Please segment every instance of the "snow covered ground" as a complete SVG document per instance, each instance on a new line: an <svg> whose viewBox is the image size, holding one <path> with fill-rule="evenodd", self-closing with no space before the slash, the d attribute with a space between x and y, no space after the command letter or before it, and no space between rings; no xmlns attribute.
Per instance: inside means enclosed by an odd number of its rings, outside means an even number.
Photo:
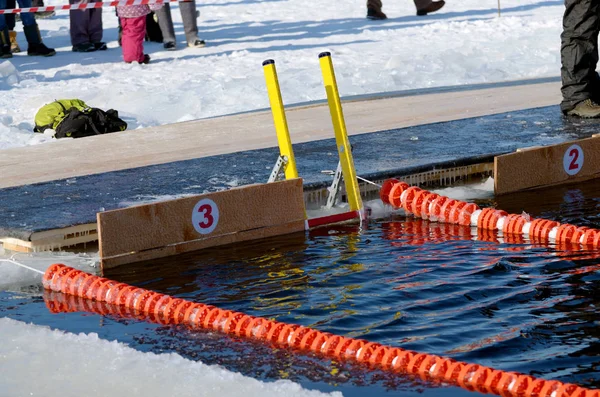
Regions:
<svg viewBox="0 0 600 397"><path fill-rule="evenodd" d="M366 20L365 0L338 0L333 2L310 0L211 0L198 4L200 37L207 41L207 47L200 49L185 48L180 15L175 5L173 11L180 48L173 52L164 51L160 43L146 43L146 50L154 60L150 65L124 64L117 42L117 21L112 8L104 9L104 37L110 46L108 51L85 54L71 52L68 12L62 11L52 18L38 21L44 41L59 52L52 58L32 58L23 53L0 63L0 149L48 142L50 137L32 133L34 115L41 106L56 99L81 98L91 106L117 109L132 129L269 107L261 63L266 59L275 59L284 102L288 104L324 99L325 95L317 55L324 50L331 51L341 96L345 96L420 88L558 76L560 65L559 50L563 1L501 0L502 16L498 17L497 0L450 0L440 12L424 17L415 16L414 2L384 0L384 9L390 19L383 21ZM18 39L23 50L28 46L20 32ZM58 0L47 0L48 5L63 3ZM23 31L19 22L16 30Z"/></svg>
<svg viewBox="0 0 600 397"><path fill-rule="evenodd" d="M231 397L274 396L342 396L338 391L328 394L304 389L299 385L290 381L263 382L224 369L218 366L210 366L197 361L190 361L176 354L157 354L139 352L121 343L99 339L97 334L74 334L32 325L6 318L0 318L0 330L3 340L0 346L2 381L0 381L3 396L48 395L74 396L179 396L227 396Z"/></svg>

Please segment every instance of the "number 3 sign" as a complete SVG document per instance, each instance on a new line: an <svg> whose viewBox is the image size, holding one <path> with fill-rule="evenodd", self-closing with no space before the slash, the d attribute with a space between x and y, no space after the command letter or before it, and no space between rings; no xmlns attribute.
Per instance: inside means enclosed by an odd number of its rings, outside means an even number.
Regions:
<svg viewBox="0 0 600 397"><path fill-rule="evenodd" d="M194 207L192 215L192 223L196 231L201 234L208 234L214 231L219 221L219 211L215 202L206 198L199 201Z"/></svg>
<svg viewBox="0 0 600 397"><path fill-rule="evenodd" d="M569 147L566 151L563 158L563 165L565 172L569 175L575 175L582 169L584 162L584 153L582 148L579 145L575 144Z"/></svg>

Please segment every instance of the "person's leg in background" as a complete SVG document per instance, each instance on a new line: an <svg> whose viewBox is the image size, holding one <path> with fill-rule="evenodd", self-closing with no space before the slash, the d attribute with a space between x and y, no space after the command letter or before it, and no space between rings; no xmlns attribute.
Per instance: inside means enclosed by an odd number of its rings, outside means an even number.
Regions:
<svg viewBox="0 0 600 397"><path fill-rule="evenodd" d="M89 28L90 14L90 10L81 9L83 10L69 10L70 22L70 32L72 48L72 51L77 52L87 52L96 51L95 46L90 41ZM81 0L69 0L69 4L77 4L81 3Z"/></svg>
<svg viewBox="0 0 600 397"><path fill-rule="evenodd" d="M47 47L43 44L40 32L33 13L30 12L26 13L20 13L23 26L24 33L28 43L28 47L27 54L33 56L52 56L56 54L55 50ZM31 0L17 0L18 4L20 8L27 8L31 7Z"/></svg>
<svg viewBox="0 0 600 397"><path fill-rule="evenodd" d="M205 46L205 41L198 38L197 15L198 17L195 1L190 1L186 2L180 2L179 5L185 32L187 42L189 47L193 47L200 48Z"/></svg>
<svg viewBox="0 0 600 397"><path fill-rule="evenodd" d="M106 43L102 41L103 35L102 8L89 9L88 31L89 37L90 42L94 45L95 50L107 50ZM98 2L102 0L90 0L90 2Z"/></svg>
<svg viewBox="0 0 600 397"><path fill-rule="evenodd" d="M6 23L6 19L4 14L0 14L0 58L12 58L12 53L10 49L10 37L7 24ZM7 9L7 0L0 0L0 9Z"/></svg>
<svg viewBox="0 0 600 397"><path fill-rule="evenodd" d="M563 31L561 35L561 74L562 86L561 91L563 98L561 105L561 109L564 114L588 118L595 117L600 117L600 107L594 100L599 94L598 76L596 70L599 57L598 52L598 34L600 27L600 0L565 0L565 12L563 16Z"/></svg>
<svg viewBox="0 0 600 397"><path fill-rule="evenodd" d="M20 52L20 48L17 41L16 36L17 38L17 32L15 31L16 19L16 14L10 13L12 14L5 14L5 19L9 32L11 53L16 53ZM16 0L7 0L6 5L6 9L12 9L16 8Z"/></svg>
<svg viewBox="0 0 600 397"><path fill-rule="evenodd" d="M170 50L176 50L176 41L173 23L172 19L170 6L169 3L165 3L160 9L155 11L163 38L163 45L165 49Z"/></svg>

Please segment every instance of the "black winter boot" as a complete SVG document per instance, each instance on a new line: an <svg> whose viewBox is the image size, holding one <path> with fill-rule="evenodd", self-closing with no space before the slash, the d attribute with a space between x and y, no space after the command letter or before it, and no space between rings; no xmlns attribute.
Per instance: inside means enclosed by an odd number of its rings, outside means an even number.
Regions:
<svg viewBox="0 0 600 397"><path fill-rule="evenodd" d="M41 38L37 24L33 24L35 25L24 26L24 31L28 44L28 50L27 52L29 56L52 56L56 54L56 52L54 49L46 47L42 42Z"/></svg>
<svg viewBox="0 0 600 397"><path fill-rule="evenodd" d="M8 28L3 29L5 30L0 31L0 58L11 58L12 54L10 44L10 37L9 33Z"/></svg>
<svg viewBox="0 0 600 397"><path fill-rule="evenodd" d="M380 0L367 0L367 18L373 20L383 20L387 19L387 17L385 13L383 13L382 8L382 1Z"/></svg>

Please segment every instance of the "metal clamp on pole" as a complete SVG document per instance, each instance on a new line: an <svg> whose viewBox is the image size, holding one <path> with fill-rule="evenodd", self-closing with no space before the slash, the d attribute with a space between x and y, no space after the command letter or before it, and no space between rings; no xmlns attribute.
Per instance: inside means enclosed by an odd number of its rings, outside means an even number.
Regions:
<svg viewBox="0 0 600 397"><path fill-rule="evenodd" d="M277 160L274 166L269 178L267 182L268 183L274 182L281 179L280 175L285 172L285 169L288 163L287 158L286 156L282 156L280 155Z"/></svg>
<svg viewBox="0 0 600 397"><path fill-rule="evenodd" d="M334 207L337 201L337 198L340 192L341 188L341 182L343 178L343 174L342 169L341 162L339 162L336 171L334 172L330 170L322 171L323 174L333 175L333 180L331 186L327 188L328 192L328 196L327 201L325 208L330 209Z"/></svg>

